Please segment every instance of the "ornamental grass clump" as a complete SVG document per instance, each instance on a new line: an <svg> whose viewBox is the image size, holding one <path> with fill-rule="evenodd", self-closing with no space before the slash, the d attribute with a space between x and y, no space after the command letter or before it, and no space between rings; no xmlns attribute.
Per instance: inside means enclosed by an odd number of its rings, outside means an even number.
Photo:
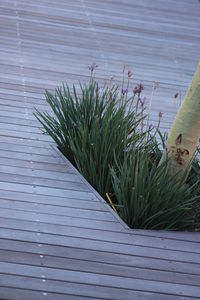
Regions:
<svg viewBox="0 0 200 300"><path fill-rule="evenodd" d="M121 88L111 82L100 87L92 74L98 65L94 64L90 67L91 75L89 83L79 84L77 88L74 84L71 90L66 83L56 89L54 94L46 91L45 97L53 112L51 113L35 111L35 116L43 126L45 132L53 138L61 152L71 161L93 187L110 203L112 207L131 228L171 229L175 230L199 228L200 212L199 187L200 169L198 161L194 162L187 181L182 177L169 174L167 166L167 160L159 164L167 138L160 133L159 129L162 113L159 113L158 126L154 128L149 122L150 107L146 117L145 104L145 99L140 98L144 87L140 82L130 94L130 85L131 72L128 70L128 80L126 86L124 76ZM155 91L155 85L152 90Z"/></svg>
<svg viewBox="0 0 200 300"><path fill-rule="evenodd" d="M111 87L106 85L100 88L97 82L91 77L89 84L79 84L79 90L74 85L72 91L64 83L62 87L56 88L54 95L46 90L46 101L50 106L54 114L52 116L48 113L36 110L35 115L41 123L46 131L54 140L62 152L77 168L95 189L105 198L106 193L112 191L112 184L110 168L116 162L123 161L124 155L133 144L135 145L145 137L144 133L139 132L139 126L143 117L139 110L135 111L129 108L133 103L135 96L128 98L127 93L115 86Z"/></svg>
<svg viewBox="0 0 200 300"><path fill-rule="evenodd" d="M171 175L167 170L167 161L158 166L158 160L152 158L151 152L141 149L138 153L134 148L131 153L125 157L122 164L118 164L116 167L111 169L113 185L113 200L116 204L120 217L132 228L180 230L199 228L199 206L200 200L199 179L196 177L192 184L185 183L185 177L179 178L175 175Z"/></svg>

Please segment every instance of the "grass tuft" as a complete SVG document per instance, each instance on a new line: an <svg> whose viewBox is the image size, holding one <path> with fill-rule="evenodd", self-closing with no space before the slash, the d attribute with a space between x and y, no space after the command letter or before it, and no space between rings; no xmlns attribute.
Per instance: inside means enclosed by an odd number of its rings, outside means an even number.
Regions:
<svg viewBox="0 0 200 300"><path fill-rule="evenodd" d="M166 137L159 132L159 124L162 116L160 112L157 128L149 126L149 114L145 117L144 101L141 100L141 93L144 88L142 84L136 86L131 97L127 97L130 78L129 74L127 87L124 87L124 77L122 89L112 84L100 87L91 74L89 84L79 84L78 89L74 84L71 91L68 85L64 84L56 89L54 95L46 90L45 97L52 110L52 114L35 110L34 114L43 126L46 133L51 136L64 155L72 162L88 181L110 204L113 208L131 228L167 229L174 230L199 228L200 213L199 180L200 168L197 160L195 161L187 182L169 174L167 170L167 162L158 166L162 154L162 150L165 146ZM160 143L157 138L159 134Z"/></svg>

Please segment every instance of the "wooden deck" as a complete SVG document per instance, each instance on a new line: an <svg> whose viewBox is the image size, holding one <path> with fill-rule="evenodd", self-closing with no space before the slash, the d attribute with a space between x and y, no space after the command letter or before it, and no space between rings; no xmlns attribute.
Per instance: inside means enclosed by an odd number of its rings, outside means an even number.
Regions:
<svg viewBox="0 0 200 300"><path fill-rule="evenodd" d="M152 112L152 122L157 122L157 115L160 110L164 112L162 127L167 130L180 103L172 97L180 89L183 95L190 81L200 54L200 3L196 0L140 0L102 0L0 0L0 7L0 151L0 299L25 300L49 300L118 299L128 300L138 299L153 300L200 299L200 233L175 233L138 230L130 231L98 195L75 170L55 149L49 137L42 135L39 126L32 113L34 106L45 110L44 89L52 89L63 81L71 83L80 79L87 79L89 75L88 66L95 60L99 66L96 75L100 80L114 75L119 82L124 63L132 69L134 82L143 81L145 88L145 93L148 98L154 80L159 82L159 87L153 99Z"/></svg>

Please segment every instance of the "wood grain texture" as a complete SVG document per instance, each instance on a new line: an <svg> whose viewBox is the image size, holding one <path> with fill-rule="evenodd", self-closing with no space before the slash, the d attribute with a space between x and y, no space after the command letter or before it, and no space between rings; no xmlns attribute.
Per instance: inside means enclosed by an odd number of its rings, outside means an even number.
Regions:
<svg viewBox="0 0 200 300"><path fill-rule="evenodd" d="M0 299L9 300L62 300L105 299L132 300L136 299L153 300L179 300L200 299L200 237L199 233L130 230L74 168L55 148L51 139L42 133L40 125L32 113L35 106L41 110L50 110L44 100L44 89L52 91L65 80L70 85L89 78L88 66L94 61L100 66L96 71L96 76L101 83L114 75L117 83L121 83L123 64L133 71L132 86L142 81L145 87L144 94L149 102L153 83L160 82L153 98L151 120L152 124L157 124L159 111L164 112L161 126L163 131L168 130L180 103L180 99L174 99L174 94L179 91L183 97L199 58L200 48L200 3L196 0L144 0L140 1L132 0L58 0L0 0L0 7L0 213Z"/></svg>

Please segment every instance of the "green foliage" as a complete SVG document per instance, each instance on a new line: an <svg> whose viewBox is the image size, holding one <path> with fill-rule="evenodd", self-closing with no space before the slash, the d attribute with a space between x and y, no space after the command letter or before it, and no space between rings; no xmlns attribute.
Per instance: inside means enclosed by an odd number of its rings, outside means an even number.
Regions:
<svg viewBox="0 0 200 300"><path fill-rule="evenodd" d="M184 178L181 179L176 176L171 176L167 170L167 161L159 166L148 151L142 149L137 153L133 150L124 160L122 164L112 169L112 173L114 192L114 200L117 204L119 214L124 221L132 228L180 230L181 229L193 229L197 224L196 215L196 210L200 199L199 194L198 179L193 185L189 185L184 182Z"/></svg>
<svg viewBox="0 0 200 300"><path fill-rule="evenodd" d="M46 91L46 100L52 110L52 114L35 110L35 116L43 126L46 133L52 137L61 151L77 168L90 183L104 198L108 192L121 218L132 228L171 229L190 229L195 226L200 218L200 212L198 182L200 168L197 160L193 165L187 183L183 180L170 176L167 171L167 162L158 166L166 140L166 137L159 132L159 128L145 130L144 106L140 104L140 95L143 88L142 84L135 86L133 97L127 98L127 89L119 90L117 86L110 87L106 85L100 88L95 80L91 77L89 84L79 84L78 90L74 85L71 92L67 85L57 88L54 95ZM161 113L159 113L159 125L160 123Z"/></svg>
<svg viewBox="0 0 200 300"><path fill-rule="evenodd" d="M53 138L64 155L73 163L83 175L104 198L107 191L110 192L112 187L110 168L114 162L114 156L116 161L122 160L125 152L133 143L136 144L144 135L139 134L137 128L141 121L141 115L137 114L137 120L134 119L134 112L130 110L126 112L134 99L132 98L128 99L119 93L119 90L116 86L111 89L106 86L100 89L97 83L91 79L89 85L80 85L80 93L79 97L75 85L71 94L69 87L65 85L55 90L55 96L46 91L46 100L54 112L54 117L47 113L42 113L37 110L35 115L42 124L47 133Z"/></svg>

